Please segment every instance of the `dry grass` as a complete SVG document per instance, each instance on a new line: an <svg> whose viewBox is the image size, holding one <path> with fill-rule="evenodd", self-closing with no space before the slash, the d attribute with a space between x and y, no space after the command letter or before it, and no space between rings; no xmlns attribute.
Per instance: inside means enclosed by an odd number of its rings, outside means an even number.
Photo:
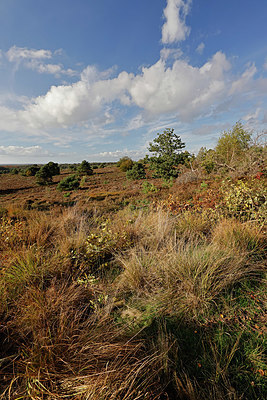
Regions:
<svg viewBox="0 0 267 400"><path fill-rule="evenodd" d="M122 188L122 176L119 172L116 183L112 183L112 177L117 171L102 171L85 181L85 188L75 196L83 196L83 201L72 208L56 207L52 210L40 211L11 205L3 215L0 230L0 262L1 319L0 338L4 345L1 349L0 399L23 399L124 400L151 399L168 400L194 400L205 397L209 400L237 399L259 399L264 392L261 378L265 371L263 355L264 320L262 287L265 268L264 255L266 248L264 228L256 223L225 219L215 210L186 211L175 216L163 210L144 207L140 210L133 210L130 206L111 214L106 207L114 207L103 199L101 208L87 203L86 189L101 193L123 191L134 197L140 190L139 186ZM193 183L179 198L188 199L196 189ZM53 194L54 188L42 189L38 192L47 195L47 189ZM100 182L108 177L111 182L102 187Z"/></svg>

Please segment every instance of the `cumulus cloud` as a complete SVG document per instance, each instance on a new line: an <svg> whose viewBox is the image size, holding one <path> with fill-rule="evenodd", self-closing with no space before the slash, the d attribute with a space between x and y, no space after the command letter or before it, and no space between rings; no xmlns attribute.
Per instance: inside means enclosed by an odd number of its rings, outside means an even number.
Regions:
<svg viewBox="0 0 267 400"><path fill-rule="evenodd" d="M166 44L168 43L172 43L185 40L187 36L188 36L190 32L190 28L185 24L185 19L189 12L191 3L191 0L167 0L167 5L164 11L164 16L166 20L162 28L162 42Z"/></svg>
<svg viewBox="0 0 267 400"><path fill-rule="evenodd" d="M201 55L203 53L205 46L206 45L202 42L201 42L196 49L196 52Z"/></svg>
<svg viewBox="0 0 267 400"><path fill-rule="evenodd" d="M193 67L184 60L176 60L171 67L166 67L165 61L161 59L153 65L143 69L141 74L135 76L124 71L114 78L104 79L105 74L99 73L95 67L89 67L83 72L79 81L71 85L52 86L46 95L38 97L19 114L26 125L32 128L40 129L50 127L66 127L71 125L84 123L90 119L96 117L115 101L119 101L122 105L135 105L150 115L157 115L175 112L184 120L192 118L200 113L203 109L208 107L225 92L225 73L231 66L223 53L217 52L212 59L199 68Z"/></svg>
<svg viewBox="0 0 267 400"><path fill-rule="evenodd" d="M149 68L143 68L142 74L134 78L130 89L130 94L134 103L151 114L156 114L173 112L177 112L181 119L186 120L192 118L209 106L224 93L225 87L225 72L229 70L230 64L223 53L219 52L214 55L210 61L206 63L200 68L194 67L185 61L181 60L176 60L171 67L167 68L163 60L160 60L155 64Z"/></svg>
<svg viewBox="0 0 267 400"><path fill-rule="evenodd" d="M4 106L0 107L0 129L11 132L18 132L22 131L32 135L43 133L49 141L60 141L53 132L57 129L65 132L63 140L67 140L67 132L73 132L74 126L89 137L98 134L100 130L114 122L122 105L126 111L130 107L137 107L140 111L124 126L127 132L140 129L161 117L173 117L177 120L184 122L190 122L197 118L217 112L227 98L231 102L237 96L240 104L240 94L250 88L254 87L256 93L260 93L258 87L265 87L267 83L255 78L256 69L254 65L248 67L241 77L234 78L230 72L231 66L224 53L218 51L211 59L199 67L192 66L187 60L175 59L171 65L162 57L154 64L148 67L144 67L140 73L135 75L124 71L116 75L113 69L101 72L94 66L89 66L82 72L79 80L73 84L56 86L52 86L45 95L34 98L30 101L22 103L19 109Z"/></svg>
<svg viewBox="0 0 267 400"><path fill-rule="evenodd" d="M70 125L87 121L89 118L97 116L106 104L110 104L115 100L119 100L123 103L125 102L126 92L131 80L132 75L125 72L120 73L116 78L110 79L101 79L101 76L94 67L88 67L82 75L81 80L71 85L52 86L46 95L37 97L30 106L23 110L21 116L29 126L38 128L53 127L65 127Z"/></svg>

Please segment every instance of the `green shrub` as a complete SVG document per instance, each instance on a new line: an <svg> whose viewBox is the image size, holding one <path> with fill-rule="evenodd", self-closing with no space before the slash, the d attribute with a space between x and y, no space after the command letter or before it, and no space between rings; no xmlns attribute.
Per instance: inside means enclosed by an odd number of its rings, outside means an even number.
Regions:
<svg viewBox="0 0 267 400"><path fill-rule="evenodd" d="M139 162L136 163L135 162L132 168L126 172L126 175L127 179L134 180L141 179L145 179L146 177L145 169L143 164Z"/></svg>
<svg viewBox="0 0 267 400"><path fill-rule="evenodd" d="M60 191L67 191L71 190L78 189L80 185L79 181L76 176L77 175L71 175L61 180L57 186L57 189Z"/></svg>
<svg viewBox="0 0 267 400"><path fill-rule="evenodd" d="M159 189L153 184L149 183L151 182L145 181L142 186L142 192L145 194L150 193L154 193L158 192Z"/></svg>
<svg viewBox="0 0 267 400"><path fill-rule="evenodd" d="M126 156L126 157L121 158L117 164L117 166L121 171L125 172L133 168L134 163L130 158Z"/></svg>
<svg viewBox="0 0 267 400"><path fill-rule="evenodd" d="M81 164L78 166L77 171L79 174L80 175L91 175L93 174L93 170L90 164L90 163L85 160L83 160Z"/></svg>
<svg viewBox="0 0 267 400"><path fill-rule="evenodd" d="M263 182L259 182L253 181L250 183L239 180L236 183L224 182L222 188L224 195L224 199L225 205L230 215L244 220L256 219L257 220L266 218L266 189Z"/></svg>
<svg viewBox="0 0 267 400"><path fill-rule="evenodd" d="M31 166L30 167L26 169L25 174L27 176L35 176L40 169L41 168L36 165L33 165Z"/></svg>
<svg viewBox="0 0 267 400"><path fill-rule="evenodd" d="M39 171L35 175L37 179L37 184L41 185L45 185L51 182L52 182L52 177L60 174L60 169L58 165L58 163L50 162L41 167Z"/></svg>

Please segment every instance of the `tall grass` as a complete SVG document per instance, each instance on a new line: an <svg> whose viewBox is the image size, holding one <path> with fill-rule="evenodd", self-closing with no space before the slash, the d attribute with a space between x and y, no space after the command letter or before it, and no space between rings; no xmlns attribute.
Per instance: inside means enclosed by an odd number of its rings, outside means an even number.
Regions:
<svg viewBox="0 0 267 400"><path fill-rule="evenodd" d="M0 241L1 255L0 285L1 295L0 309L1 319L0 336L3 344L1 351L0 399L57 399L66 398L78 400L197 399L219 400L228 399L259 399L266 391L263 381L266 368L264 362L264 254L266 245L263 227L254 223L242 223L232 219L223 219L215 212L184 212L174 217L164 210L132 211L126 208L109 217L76 207L48 214L28 209L17 215L5 215L2 220ZM110 270L115 271L111 278Z"/></svg>

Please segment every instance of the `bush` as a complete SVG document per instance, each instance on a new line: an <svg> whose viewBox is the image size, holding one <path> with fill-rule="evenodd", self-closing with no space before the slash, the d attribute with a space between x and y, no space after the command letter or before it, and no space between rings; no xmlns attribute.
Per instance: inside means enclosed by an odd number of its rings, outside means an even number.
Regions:
<svg viewBox="0 0 267 400"><path fill-rule="evenodd" d="M81 164L78 166L77 171L79 174L80 175L91 175L93 174L93 170L90 164L90 163L85 160L83 160Z"/></svg>
<svg viewBox="0 0 267 400"><path fill-rule="evenodd" d="M41 168L36 165L33 165L31 166L30 167L26 169L25 174L27 176L35 176L40 169Z"/></svg>
<svg viewBox="0 0 267 400"><path fill-rule="evenodd" d="M249 220L253 219L258 220L264 220L266 216L266 190L264 182L258 181L260 182L253 181L250 183L239 180L235 183L224 182L222 188L224 195L224 201L230 216L233 216L242 220Z"/></svg>
<svg viewBox="0 0 267 400"><path fill-rule="evenodd" d="M145 194L151 193L155 193L158 192L159 189L153 184L149 183L151 182L145 181L142 186L142 192Z"/></svg>
<svg viewBox="0 0 267 400"><path fill-rule="evenodd" d="M71 175L61 180L57 186L57 189L60 191L66 191L78 189L80 185L79 181L75 175Z"/></svg>
<svg viewBox="0 0 267 400"><path fill-rule="evenodd" d="M52 182L52 177L55 175L59 175L60 173L60 169L57 163L51 162L50 162L41 167L41 168L35 175L37 179L37 184L41 185L45 185L51 182Z"/></svg>
<svg viewBox="0 0 267 400"><path fill-rule="evenodd" d="M134 163L129 157L125 156L126 157L121 158L117 164L117 166L121 171L125 172L133 168Z"/></svg>
<svg viewBox="0 0 267 400"><path fill-rule="evenodd" d="M127 179L134 180L141 179L145 179L146 177L145 169L143 164L139 162L136 163L135 162L132 168L126 172L126 175Z"/></svg>

